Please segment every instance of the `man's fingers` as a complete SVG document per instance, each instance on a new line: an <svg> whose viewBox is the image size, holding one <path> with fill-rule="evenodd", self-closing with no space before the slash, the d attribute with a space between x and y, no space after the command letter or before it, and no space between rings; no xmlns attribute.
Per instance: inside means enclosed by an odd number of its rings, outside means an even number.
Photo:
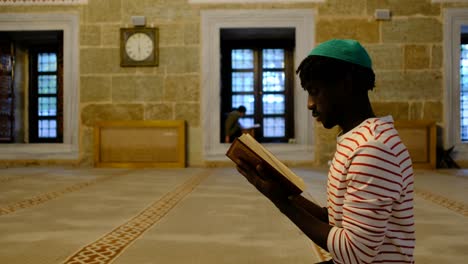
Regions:
<svg viewBox="0 0 468 264"><path fill-rule="evenodd" d="M238 159L236 163L237 163L238 167L239 167L247 173L250 174L257 174L256 168L252 166L252 165L241 159Z"/></svg>
<svg viewBox="0 0 468 264"><path fill-rule="evenodd" d="M251 174L247 172L240 167L237 167L237 170L253 185L258 189L262 191L265 189L265 186L268 186L268 182L260 177L258 174Z"/></svg>
<svg viewBox="0 0 468 264"><path fill-rule="evenodd" d="M261 163L254 166L245 161L238 160L236 168L237 168L238 172L242 174L256 189L272 201L276 201L280 199L284 199L285 195L284 195L280 185L274 181L269 178L265 173L264 169Z"/></svg>
<svg viewBox="0 0 468 264"><path fill-rule="evenodd" d="M263 178L266 179L263 166L262 163L259 163L255 165L249 163L248 161L244 160L240 157L237 161L236 163L241 167L246 168L248 168L249 171L253 171L254 172Z"/></svg>
<svg viewBox="0 0 468 264"><path fill-rule="evenodd" d="M246 172L242 167L238 166L236 166L237 169L239 173L240 173L244 176L250 181L250 178L253 178L249 175L250 174Z"/></svg>
<svg viewBox="0 0 468 264"><path fill-rule="evenodd" d="M238 158L236 163L241 167L252 169L252 165L247 161L245 160L241 157Z"/></svg>
<svg viewBox="0 0 468 264"><path fill-rule="evenodd" d="M260 164L255 165L257 166L253 166L244 160L240 159L238 159L236 163L237 163L237 168L238 172L242 174L247 180L259 190L263 192L266 187L269 186L268 179L265 174L264 171L263 166Z"/></svg>
<svg viewBox="0 0 468 264"><path fill-rule="evenodd" d="M261 178L264 180L268 180L268 179L265 173L264 168L262 165L263 164L258 164L255 169L256 169L257 173L260 177Z"/></svg>
<svg viewBox="0 0 468 264"><path fill-rule="evenodd" d="M242 174L251 184L256 185L256 180L258 177L254 174L252 174L252 172L247 171L243 168L238 166L236 167L238 171L238 172Z"/></svg>

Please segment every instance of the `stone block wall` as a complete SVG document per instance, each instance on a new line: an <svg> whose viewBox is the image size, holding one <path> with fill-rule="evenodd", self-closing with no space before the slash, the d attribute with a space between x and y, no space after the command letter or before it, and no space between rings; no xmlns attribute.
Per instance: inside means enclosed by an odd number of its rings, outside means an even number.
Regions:
<svg viewBox="0 0 468 264"><path fill-rule="evenodd" d="M428 0L328 0L323 3L294 3L230 4L207 4L193 5L184 0L90 0L87 5L67 6L2 6L0 13L11 13L78 12L80 16L80 143L81 158L77 163L83 166L92 165L93 155L93 126L96 121L109 120L183 119L187 121L188 133L188 164L201 167L206 163L201 156L202 144L200 107L201 73L200 11L207 9L264 9L313 8L317 10L316 31L316 43L332 38L355 38L362 42L372 55L376 76L376 87L371 96L377 115L391 114L397 119L432 119L441 124L443 116L443 9L449 7L468 7L468 4L450 4L432 3ZM159 67L123 68L119 66L119 28L131 25L132 15L146 15L147 25L159 27L159 44L160 58ZM326 165L335 148L336 129L327 131L318 125L316 129L316 159L313 164L319 166ZM391 21L376 21L373 16L376 8L389 8L392 13Z"/></svg>

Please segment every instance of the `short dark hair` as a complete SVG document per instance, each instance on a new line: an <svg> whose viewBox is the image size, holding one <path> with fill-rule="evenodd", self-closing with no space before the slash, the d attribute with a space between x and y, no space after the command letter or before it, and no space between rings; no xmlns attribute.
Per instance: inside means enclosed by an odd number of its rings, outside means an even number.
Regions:
<svg viewBox="0 0 468 264"><path fill-rule="evenodd" d="M322 81L328 83L335 83L339 80L346 78L348 74L351 74L353 85L357 88L363 89L365 91L372 90L375 86L375 75L372 69L348 62L328 57L313 55L308 55L301 63L296 72L300 78L302 87L305 88L312 81Z"/></svg>
<svg viewBox="0 0 468 264"><path fill-rule="evenodd" d="M246 107L242 105L240 106L239 106L237 110L242 113L245 113L246 111Z"/></svg>

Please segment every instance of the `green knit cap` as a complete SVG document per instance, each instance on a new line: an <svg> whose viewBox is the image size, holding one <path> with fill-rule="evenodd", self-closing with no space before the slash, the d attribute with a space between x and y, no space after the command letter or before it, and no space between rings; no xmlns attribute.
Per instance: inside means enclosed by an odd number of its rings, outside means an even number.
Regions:
<svg viewBox="0 0 468 264"><path fill-rule="evenodd" d="M351 63L360 65L364 67L372 69L372 62L370 57L367 52L358 41L349 39L333 39L322 43L315 47L308 55L315 55L334 58L340 60L346 61Z"/></svg>

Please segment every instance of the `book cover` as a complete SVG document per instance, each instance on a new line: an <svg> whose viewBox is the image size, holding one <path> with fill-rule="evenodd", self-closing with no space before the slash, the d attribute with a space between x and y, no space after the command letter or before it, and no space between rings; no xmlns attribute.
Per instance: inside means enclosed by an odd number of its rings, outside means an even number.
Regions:
<svg viewBox="0 0 468 264"><path fill-rule="evenodd" d="M297 195L303 192L306 188L304 181L292 171L269 151L265 148L251 136L248 134L244 134L240 137L235 139L226 153L226 156L236 163L239 158L250 164L254 167L260 163L264 168L266 176L271 176L271 178L278 181L285 189L288 195Z"/></svg>

